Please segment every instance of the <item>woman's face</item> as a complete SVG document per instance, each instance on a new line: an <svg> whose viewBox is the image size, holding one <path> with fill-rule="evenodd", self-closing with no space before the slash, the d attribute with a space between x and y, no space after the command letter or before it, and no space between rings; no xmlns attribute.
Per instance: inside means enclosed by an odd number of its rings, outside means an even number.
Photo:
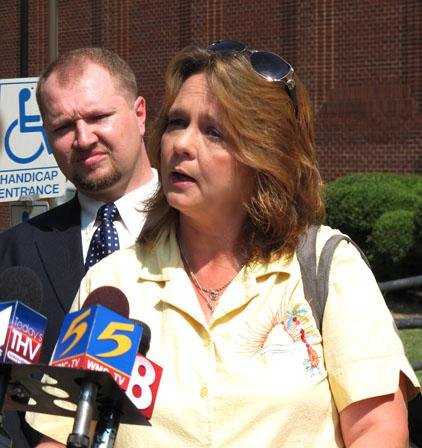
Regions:
<svg viewBox="0 0 422 448"><path fill-rule="evenodd" d="M249 199L253 186L253 173L251 169L236 160L232 154L230 141L225 131L218 107L209 88L206 75L202 73L190 76L183 84L168 114L168 124L161 140L161 163L162 185L169 204L187 216L199 219L208 223L218 219L225 219L235 217L243 219L245 213L242 203Z"/></svg>

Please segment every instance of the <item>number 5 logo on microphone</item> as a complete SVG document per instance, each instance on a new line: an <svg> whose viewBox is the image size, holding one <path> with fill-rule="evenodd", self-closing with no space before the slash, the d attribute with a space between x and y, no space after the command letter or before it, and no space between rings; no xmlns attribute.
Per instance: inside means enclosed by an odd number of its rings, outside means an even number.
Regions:
<svg viewBox="0 0 422 448"><path fill-rule="evenodd" d="M88 327L87 322L82 321L91 314L91 309L87 309L87 310L73 319L66 332L60 342L63 343L67 341L71 336L75 336L72 342L69 344L68 348L63 351L60 356L61 358L69 352L76 345L80 342L86 332Z"/></svg>
<svg viewBox="0 0 422 448"><path fill-rule="evenodd" d="M125 331L130 333L134 331L135 326L133 323L115 322L110 322L107 326L97 338L99 340L114 340L116 343L116 348L107 352L95 354L95 355L103 358L119 356L127 352L131 348L132 344L131 339L125 335L114 333L117 331ZM66 342L71 336L75 337L68 347L62 352L61 357L68 353L83 337L88 327L87 322L82 321L91 314L91 310L90 308L75 318L71 323L66 333L60 342Z"/></svg>
<svg viewBox="0 0 422 448"><path fill-rule="evenodd" d="M130 320L100 305L96 305L68 314L65 318L60 332L59 339L54 352L51 364L68 367L85 368L92 370L107 370L122 373L128 378L131 372L142 333L142 328Z"/></svg>

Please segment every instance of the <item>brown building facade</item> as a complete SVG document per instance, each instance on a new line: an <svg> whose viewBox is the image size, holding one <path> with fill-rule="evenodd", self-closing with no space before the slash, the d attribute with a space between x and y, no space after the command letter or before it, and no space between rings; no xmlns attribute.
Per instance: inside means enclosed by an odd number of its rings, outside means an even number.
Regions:
<svg viewBox="0 0 422 448"><path fill-rule="evenodd" d="M253 48L270 50L281 54L292 64L307 86L315 109L317 146L322 174L326 181L351 172L384 171L422 174L422 2L418 0L280 0L153 0L58 0L58 42L59 52L82 46L106 46L116 51L132 65L138 78L140 93L146 97L151 120L159 105L163 90L163 74L167 63L175 51L192 42L202 46L221 38L231 38L245 42ZM16 0L3 0L0 4L0 79L20 77L20 2ZM28 0L29 29L28 76L37 76L48 62L48 0ZM10 226L7 204L0 206L0 231Z"/></svg>

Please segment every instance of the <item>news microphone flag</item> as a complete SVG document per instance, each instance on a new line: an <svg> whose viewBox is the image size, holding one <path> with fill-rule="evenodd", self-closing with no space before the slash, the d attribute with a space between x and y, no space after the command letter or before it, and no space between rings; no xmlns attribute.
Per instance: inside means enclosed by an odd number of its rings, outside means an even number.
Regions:
<svg viewBox="0 0 422 448"><path fill-rule="evenodd" d="M4 363L23 364L28 364L37 363L40 356L47 320L44 316L19 301L10 301L0 303L0 362Z"/></svg>
<svg viewBox="0 0 422 448"><path fill-rule="evenodd" d="M124 391L127 388L142 333L141 326L101 305L94 305L66 315L60 332L50 365L56 366L80 368L88 370L107 371Z"/></svg>
<svg viewBox="0 0 422 448"><path fill-rule="evenodd" d="M163 369L158 365L146 358L146 355L150 347L151 337L151 328L144 322L136 320L143 329L143 333L139 347L139 352L136 357L126 394L144 417L150 419L152 415L159 385L161 378Z"/></svg>
<svg viewBox="0 0 422 448"><path fill-rule="evenodd" d="M159 385L163 369L160 366L138 353L136 357L126 394L146 419L150 419L152 415Z"/></svg>

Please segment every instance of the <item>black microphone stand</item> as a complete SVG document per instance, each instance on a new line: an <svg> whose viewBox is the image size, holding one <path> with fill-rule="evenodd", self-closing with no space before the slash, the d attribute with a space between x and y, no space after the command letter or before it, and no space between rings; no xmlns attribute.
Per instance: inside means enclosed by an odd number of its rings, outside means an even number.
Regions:
<svg viewBox="0 0 422 448"><path fill-rule="evenodd" d="M92 420L99 420L105 409L113 409L118 410L118 420L112 424L118 426L117 422L126 424L150 426L150 424L117 384L109 373L105 372L63 367L50 366L41 364L33 365L20 365L0 363L0 409L21 412L29 412L63 416L74 418L73 432L68 437L67 446L74 448L84 448L89 446L89 428ZM56 403L58 395L44 386L52 386L50 382L44 381L44 376L50 377L55 383L54 387L66 393L67 397L66 401L73 404L77 404L76 411L60 405ZM0 430L0 448L11 448L13 445L7 433ZM31 399L32 403L27 402Z"/></svg>
<svg viewBox="0 0 422 448"><path fill-rule="evenodd" d="M111 408L105 408L100 415L100 419L98 421L95 432L93 443L91 448L110 448L114 447L115 440L117 436L117 433L120 422L120 418L121 414L117 409Z"/></svg>

